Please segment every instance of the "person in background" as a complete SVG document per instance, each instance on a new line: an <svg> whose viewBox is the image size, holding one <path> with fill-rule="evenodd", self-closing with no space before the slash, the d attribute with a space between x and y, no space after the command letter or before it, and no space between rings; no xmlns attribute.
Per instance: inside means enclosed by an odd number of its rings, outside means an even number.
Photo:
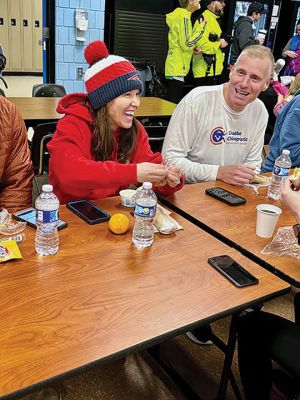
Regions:
<svg viewBox="0 0 300 400"><path fill-rule="evenodd" d="M0 209L5 208L11 213L31 206L32 198L32 180L34 174L30 150L28 144L26 127L22 118L15 106L3 96L0 96L0 136L1 140L0 151Z"/></svg>
<svg viewBox="0 0 300 400"><path fill-rule="evenodd" d="M49 168L49 182L54 186L54 191L62 204L71 200L101 198L118 194L120 190L126 188L130 184L137 184L147 181L155 183L155 191L166 194L172 193L182 187L183 181L179 168L171 165L164 166L161 154L152 152L149 143L147 134L141 123L134 118L134 114L140 103L139 94L142 88L142 84L139 73L129 61L116 55L110 55L104 43L100 41L96 41L89 44L85 50L85 58L90 66L85 74L85 82L87 94L76 93L64 96L58 104L57 111L66 115L57 123L57 129L48 145L50 155Z"/></svg>
<svg viewBox="0 0 300 400"><path fill-rule="evenodd" d="M283 75L292 76L294 76L300 73L300 20L298 20L296 24L296 35L293 36L288 42L284 48L282 52L282 57L286 59L286 66Z"/></svg>
<svg viewBox="0 0 300 400"><path fill-rule="evenodd" d="M165 76L167 80L167 100L177 104L181 100L183 93L184 78L188 73L190 69L191 60L193 52L200 52L196 47L197 42L201 37L205 28L206 22L205 20L197 21L192 28L191 17L191 13L200 9L200 5L199 0L179 0L180 6L170 13L166 15L166 22L169 28L168 39L168 47L169 45L165 66Z"/></svg>
<svg viewBox="0 0 300 400"><path fill-rule="evenodd" d="M252 3L250 3L247 12L247 16L240 16L234 24L234 36L231 48L230 64L234 65L238 57L243 49L250 45L259 44L263 44L263 39L255 38L253 28L253 23L258 22L264 12L264 7L262 3L255 1Z"/></svg>
<svg viewBox="0 0 300 400"><path fill-rule="evenodd" d="M294 79L293 79L289 88L286 88L283 84L282 86L284 87L284 91L280 92L283 93L278 95L278 101L273 110L275 116L277 117L279 112L282 108L285 105L290 101L292 100L297 91L300 87L300 72L299 75L298 73ZM274 84L273 87L274 89Z"/></svg>
<svg viewBox="0 0 300 400"><path fill-rule="evenodd" d="M238 329L238 356L240 373L246 400L269 400L272 386L272 359L281 366L299 382L300 378L300 320L299 316L300 298L300 293L297 293L294 299L295 309L295 323L279 316L260 311L253 311L240 318ZM291 182L287 179L284 184L282 189L281 200L294 216L296 220L295 230L298 242L300 246L300 191L294 191L291 186ZM293 399L299 399L300 397L294 397L295 393L293 393Z"/></svg>
<svg viewBox="0 0 300 400"><path fill-rule="evenodd" d="M243 50L230 74L229 82L219 86L199 87L191 91L178 105L173 114L167 130L162 151L164 158L179 168L184 173L186 181L190 183L220 179L229 184L241 186L250 181L256 170L260 170L261 162L261 156L264 140L264 134L268 119L268 115L264 105L257 97L261 91L265 90L268 86L273 72L274 58L269 48L259 45L249 46Z"/></svg>
<svg viewBox="0 0 300 400"><path fill-rule="evenodd" d="M300 127L300 89L298 89L293 99L284 106L279 113L276 121L273 134L269 144L269 151L262 166L262 172L272 172L276 160L281 154L283 149L287 149L290 150L290 156L292 163L292 168L295 167L300 166L300 137L299 133Z"/></svg>
<svg viewBox="0 0 300 400"><path fill-rule="evenodd" d="M197 48L202 51L193 55L192 69L196 87L197 86L210 85L219 83L223 69L224 57L222 50L230 44L225 39L221 37L222 32L218 20L224 13L225 1L221 0L202 0L203 6L207 8L203 13L203 17L207 23L203 34L197 43Z"/></svg>

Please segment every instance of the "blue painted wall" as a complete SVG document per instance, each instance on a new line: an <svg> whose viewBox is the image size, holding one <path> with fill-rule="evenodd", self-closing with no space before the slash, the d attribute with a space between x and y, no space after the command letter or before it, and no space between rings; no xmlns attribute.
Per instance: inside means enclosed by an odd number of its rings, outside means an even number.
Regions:
<svg viewBox="0 0 300 400"><path fill-rule="evenodd" d="M84 58L84 47L90 42L98 39L103 40L104 36L104 18L105 0L56 0L56 77L56 83L63 85L68 93L77 92L85 92L84 80L76 78L77 67L83 67L84 72L88 66ZM77 8L83 9L88 12L88 29L85 33L86 42L82 42L76 41L75 12Z"/></svg>

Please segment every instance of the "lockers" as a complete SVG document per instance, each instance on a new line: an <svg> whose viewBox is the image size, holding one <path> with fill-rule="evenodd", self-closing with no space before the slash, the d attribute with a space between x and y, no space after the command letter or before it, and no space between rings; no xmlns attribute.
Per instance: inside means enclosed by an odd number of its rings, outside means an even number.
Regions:
<svg viewBox="0 0 300 400"><path fill-rule="evenodd" d="M42 48L41 44L42 34L42 0L0 0L0 42L2 43L7 60L6 71L17 72L42 72Z"/></svg>

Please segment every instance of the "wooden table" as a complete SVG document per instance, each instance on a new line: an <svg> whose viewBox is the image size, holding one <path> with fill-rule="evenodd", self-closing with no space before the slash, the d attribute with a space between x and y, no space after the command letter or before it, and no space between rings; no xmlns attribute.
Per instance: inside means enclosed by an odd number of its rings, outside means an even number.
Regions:
<svg viewBox="0 0 300 400"><path fill-rule="evenodd" d="M221 181L215 182L206 182L187 185L180 191L164 200L165 203L205 230L209 232L231 246L234 247L272 272L277 273L284 279L295 286L300 287L300 261L288 256L280 256L262 255L261 250L272 240L258 237L255 232L256 228L256 205L264 203L268 203L276 205L282 208L283 212L276 227L290 226L296 223L293 217L286 209L280 201L273 201L267 197L267 188L260 188L258 194L248 188L228 185ZM232 207L205 194L205 188L219 186L246 198L247 202L243 205Z"/></svg>
<svg viewBox="0 0 300 400"><path fill-rule="evenodd" d="M7 99L16 105L24 120L27 126L33 126L43 122L59 120L63 115L56 112L57 104L60 98L25 97L24 97L10 97ZM136 118L153 117L170 117L175 109L176 104L170 102L160 98L154 97L141 97L141 103L135 114Z"/></svg>
<svg viewBox="0 0 300 400"><path fill-rule="evenodd" d="M118 358L151 346L199 325L204 324L245 308L259 301L263 301L288 292L288 284L211 236L180 216L174 216L184 229L170 236L156 235L153 246L143 251L137 250L131 243L131 232L118 236L109 231L107 222L92 226L85 223L62 205L60 218L68 222L69 226L60 232L60 251L56 256L43 257L36 255L34 249L34 229L26 228L26 240L19 245L24 259L0 264L0 398L15 393L22 394L53 379L70 374L97 363ZM259 285L238 289L206 263L209 256L228 253L260 279ZM132 227L133 221L128 209L119 205L119 197L95 202L110 214L120 211L128 213Z"/></svg>

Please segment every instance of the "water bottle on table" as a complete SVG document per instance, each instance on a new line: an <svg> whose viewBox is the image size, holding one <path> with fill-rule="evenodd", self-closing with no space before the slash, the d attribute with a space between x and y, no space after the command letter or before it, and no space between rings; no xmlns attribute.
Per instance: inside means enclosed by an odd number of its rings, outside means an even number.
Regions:
<svg viewBox="0 0 300 400"><path fill-rule="evenodd" d="M37 227L35 239L35 249L38 254L43 256L57 254L59 247L59 239L57 227L59 219L59 200L53 192L53 185L43 185L41 194L37 198L35 203L36 213L36 223Z"/></svg>
<svg viewBox="0 0 300 400"><path fill-rule="evenodd" d="M289 150L285 149L284 148L281 155L276 159L273 170L271 183L268 189L268 197L269 197L275 200L279 200L281 191L281 188L284 180L289 174L289 173L291 166L291 160L289 156L290 152Z"/></svg>
<svg viewBox="0 0 300 400"><path fill-rule="evenodd" d="M151 246L153 242L154 236L154 220L156 213L157 202L157 198L152 188L152 183L148 182L144 182L141 190L137 191L135 199L135 223L132 236L132 241L134 245L138 248L143 248Z"/></svg>

